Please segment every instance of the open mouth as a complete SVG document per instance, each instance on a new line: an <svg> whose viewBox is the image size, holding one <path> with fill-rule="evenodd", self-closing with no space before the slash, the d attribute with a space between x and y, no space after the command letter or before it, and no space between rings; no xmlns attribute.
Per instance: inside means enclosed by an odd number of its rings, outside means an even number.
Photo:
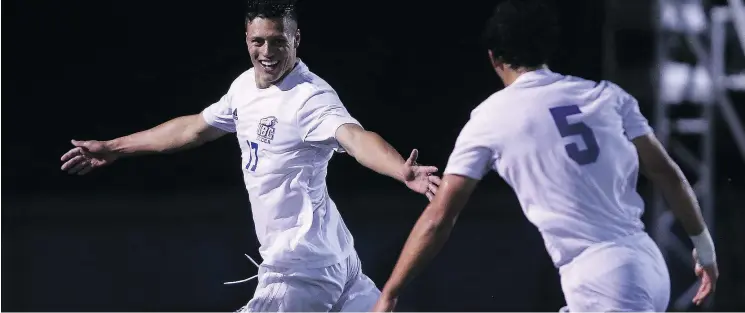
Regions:
<svg viewBox="0 0 745 313"><path fill-rule="evenodd" d="M259 62L261 65L265 70L270 72L276 70L279 64L279 61L273 60L275 61L261 60Z"/></svg>

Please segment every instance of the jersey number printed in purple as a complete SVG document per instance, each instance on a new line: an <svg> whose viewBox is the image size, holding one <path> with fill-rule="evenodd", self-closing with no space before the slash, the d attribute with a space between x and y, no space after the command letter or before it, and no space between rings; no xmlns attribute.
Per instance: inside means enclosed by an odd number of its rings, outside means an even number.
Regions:
<svg viewBox="0 0 745 313"><path fill-rule="evenodd" d="M249 156L249 160L245 167L245 169L247 169L251 171L255 171L258 163L258 144L254 142L248 141L247 142L250 148Z"/></svg>
<svg viewBox="0 0 745 313"><path fill-rule="evenodd" d="M598 159L600 151L596 138L592 130L584 122L569 123L568 118L569 116L582 113L577 105L568 105L549 109L560 134L562 137L575 136L580 136L585 144L586 148L581 151L577 143L570 143L565 146L565 150L570 158L580 165L585 165L593 163Z"/></svg>

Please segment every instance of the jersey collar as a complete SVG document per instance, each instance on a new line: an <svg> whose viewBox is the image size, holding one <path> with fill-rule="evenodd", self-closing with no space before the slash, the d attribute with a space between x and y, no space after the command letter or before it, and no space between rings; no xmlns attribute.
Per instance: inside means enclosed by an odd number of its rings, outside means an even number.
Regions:
<svg viewBox="0 0 745 313"><path fill-rule="evenodd" d="M543 68L527 72L520 75L510 86L516 86L524 84L528 84L539 80L545 77L550 76L554 74L551 70L546 67Z"/></svg>

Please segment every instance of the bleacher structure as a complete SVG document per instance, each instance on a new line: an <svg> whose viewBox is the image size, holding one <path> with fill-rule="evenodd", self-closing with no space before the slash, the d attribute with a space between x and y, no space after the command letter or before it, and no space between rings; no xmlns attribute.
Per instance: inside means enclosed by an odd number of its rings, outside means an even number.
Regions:
<svg viewBox="0 0 745 313"><path fill-rule="evenodd" d="M742 0L705 1L701 0L606 0L606 23L604 31L604 78L615 81L637 97L642 104L653 103L647 113L660 140L684 170L693 185L699 200L702 212L712 235L716 237L714 172L716 162L715 149L715 124L722 122L735 142L718 143L734 145L745 161L745 130L731 98L732 93L745 93L745 67L733 68L732 64L745 64L745 7ZM667 207L659 191L655 191L654 198L649 204L648 230L660 247L670 267L672 277L676 275L679 267L688 270L680 276L692 275L693 263L690 246L684 232L676 228L675 218ZM670 308L677 311L686 311L692 308L691 300L699 286L696 280L688 288L672 291ZM712 300L704 305L703 310L711 310ZM633 48L627 47L631 43L635 43Z"/></svg>

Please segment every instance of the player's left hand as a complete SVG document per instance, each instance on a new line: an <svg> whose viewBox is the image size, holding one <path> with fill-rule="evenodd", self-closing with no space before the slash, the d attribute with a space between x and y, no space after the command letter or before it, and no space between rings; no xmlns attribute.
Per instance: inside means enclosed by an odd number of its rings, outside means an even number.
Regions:
<svg viewBox="0 0 745 313"><path fill-rule="evenodd" d="M371 312L392 312L394 309L398 300L397 298L393 298L383 295L381 295L381 296L376 303L372 309Z"/></svg>
<svg viewBox="0 0 745 313"><path fill-rule="evenodd" d="M404 165L404 181L407 187L416 192L424 195L431 201L434 197L441 182L440 176L432 175L438 171L437 167L431 166L424 166L417 164L418 150L414 149Z"/></svg>
<svg viewBox="0 0 745 313"><path fill-rule="evenodd" d="M700 306L710 295L714 293L719 274L718 268L716 262L705 266L700 264L696 249L693 249L693 256L695 263L695 273L701 280L701 284L697 292L692 301L695 304Z"/></svg>

